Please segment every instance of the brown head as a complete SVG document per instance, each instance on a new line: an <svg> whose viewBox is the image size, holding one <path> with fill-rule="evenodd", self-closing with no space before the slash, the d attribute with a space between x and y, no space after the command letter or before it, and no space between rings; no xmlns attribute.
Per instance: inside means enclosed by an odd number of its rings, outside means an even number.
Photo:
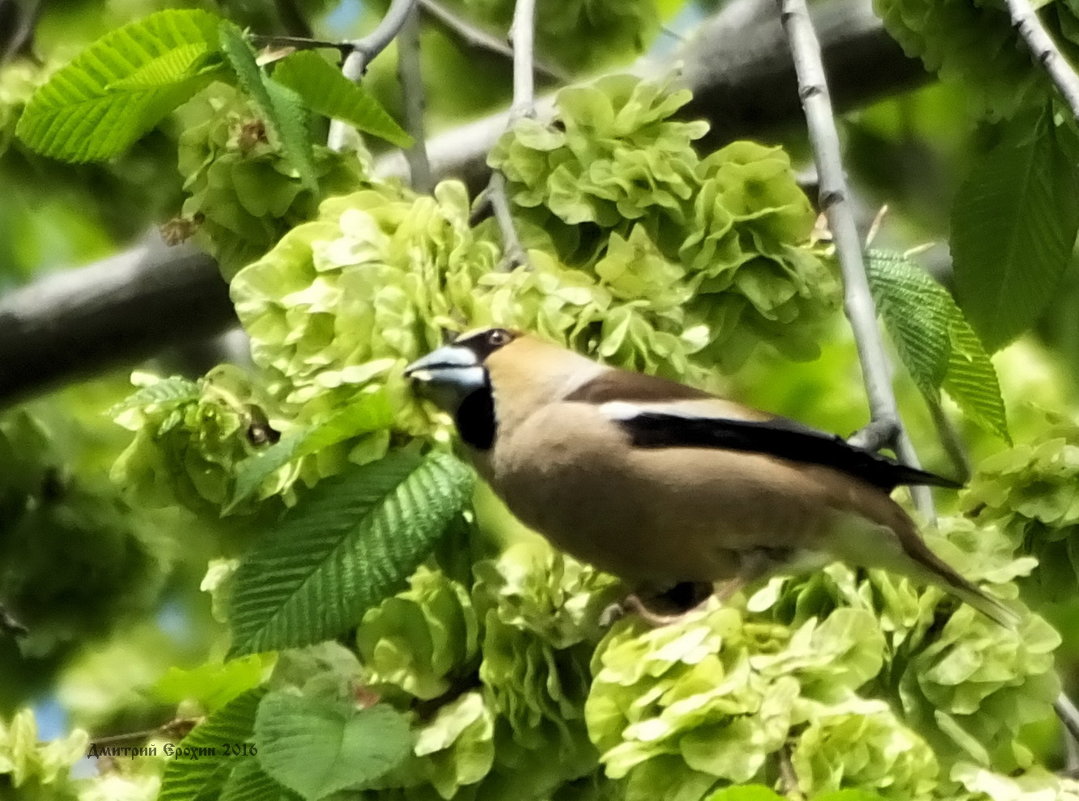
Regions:
<svg viewBox="0 0 1079 801"><path fill-rule="evenodd" d="M514 425L541 405L562 397L606 368L576 353L513 329L489 328L463 334L452 343L436 350L409 365L404 373L412 380L417 391L453 416L462 439L473 448L485 450L492 448L497 429Z"/></svg>

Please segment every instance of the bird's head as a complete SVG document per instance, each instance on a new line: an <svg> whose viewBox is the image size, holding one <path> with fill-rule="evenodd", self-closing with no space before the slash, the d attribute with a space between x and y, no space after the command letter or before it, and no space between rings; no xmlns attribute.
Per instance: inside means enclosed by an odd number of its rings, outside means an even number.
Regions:
<svg viewBox="0 0 1079 801"><path fill-rule="evenodd" d="M486 364L488 357L515 341L522 335L518 332L502 328L489 328L461 334L454 342L437 349L408 365L405 370L405 376L411 380L417 392L432 401L445 411L455 414L465 400L477 392L487 390L490 385L490 378Z"/></svg>

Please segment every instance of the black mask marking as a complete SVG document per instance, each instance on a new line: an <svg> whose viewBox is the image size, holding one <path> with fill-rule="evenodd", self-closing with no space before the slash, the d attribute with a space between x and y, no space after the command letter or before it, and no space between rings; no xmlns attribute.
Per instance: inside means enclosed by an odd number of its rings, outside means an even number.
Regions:
<svg viewBox="0 0 1079 801"><path fill-rule="evenodd" d="M488 383L482 388L471 393L462 401L455 415L455 423L461 438L468 445L479 450L490 450L493 446L496 434L497 425L494 408L493 393Z"/></svg>

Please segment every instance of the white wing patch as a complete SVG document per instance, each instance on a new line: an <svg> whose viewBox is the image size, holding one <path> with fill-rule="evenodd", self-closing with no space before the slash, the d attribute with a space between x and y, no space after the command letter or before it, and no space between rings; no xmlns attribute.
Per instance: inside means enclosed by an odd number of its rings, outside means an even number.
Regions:
<svg viewBox="0 0 1079 801"><path fill-rule="evenodd" d="M630 421L643 414L659 414L691 420L722 420L761 421L769 418L764 415L747 414L747 408L719 399L703 399L699 400L681 400L665 402L637 403L622 401L610 401L599 405L600 414L617 423Z"/></svg>

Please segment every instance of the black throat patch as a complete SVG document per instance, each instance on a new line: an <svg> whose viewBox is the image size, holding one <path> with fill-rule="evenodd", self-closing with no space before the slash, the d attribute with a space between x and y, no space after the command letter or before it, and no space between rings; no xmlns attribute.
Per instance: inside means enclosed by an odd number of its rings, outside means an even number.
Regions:
<svg viewBox="0 0 1079 801"><path fill-rule="evenodd" d="M462 401L455 415L455 423L461 438L465 443L476 449L485 451L492 449L495 439L497 426L492 389L489 383L483 387L471 393Z"/></svg>

